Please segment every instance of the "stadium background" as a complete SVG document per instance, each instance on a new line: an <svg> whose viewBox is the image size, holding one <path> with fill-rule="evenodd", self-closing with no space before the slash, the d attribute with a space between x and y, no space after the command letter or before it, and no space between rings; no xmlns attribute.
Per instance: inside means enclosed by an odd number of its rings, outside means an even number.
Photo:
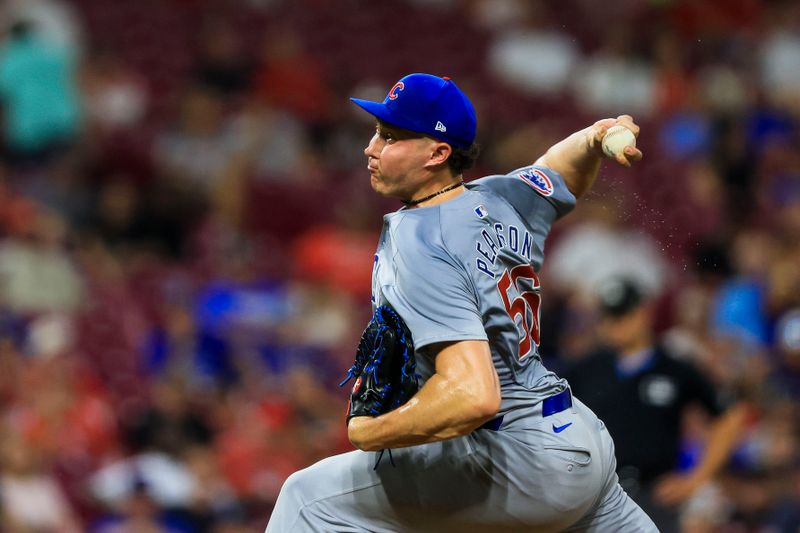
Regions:
<svg viewBox="0 0 800 533"><path fill-rule="evenodd" d="M371 195L362 151L374 126L346 101L350 95L380 99L395 80L413 70L450 76L474 98L484 155L468 179L525 165L560 137L601 117L630 112L642 126L644 161L631 172L604 164L596 189L558 228L548 244L542 353L553 368L580 357L595 344L593 295L598 283L620 273L641 282L659 301L659 329L678 352L693 360L712 378L721 395L748 402L750 414L735 457L714 485L701 490L684 510L696 531L761 531L796 530L800 493L798 401L800 383L800 6L796 1L652 0L526 2L522 0L294 0L74 0L28 0L3 3L0 96L3 121L0 175L0 499L2 531L113 531L122 524L149 524L161 531L260 531L285 476L322 457L349 449L342 418L346 395L336 387L369 314L369 276L381 215L398 205ZM704 425L688 418L682 464L690 464L702 446Z"/></svg>

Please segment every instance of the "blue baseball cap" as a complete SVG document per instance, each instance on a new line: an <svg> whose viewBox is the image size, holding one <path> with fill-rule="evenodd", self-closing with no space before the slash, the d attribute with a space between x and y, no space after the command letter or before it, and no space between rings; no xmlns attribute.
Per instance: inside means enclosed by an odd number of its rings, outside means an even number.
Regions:
<svg viewBox="0 0 800 533"><path fill-rule="evenodd" d="M391 88L383 102L375 102L354 98L351 101L382 121L400 128L426 135L445 142L457 148L468 148L475 142L477 122L475 110L469 99L450 78L420 73L415 73L403 77Z"/></svg>

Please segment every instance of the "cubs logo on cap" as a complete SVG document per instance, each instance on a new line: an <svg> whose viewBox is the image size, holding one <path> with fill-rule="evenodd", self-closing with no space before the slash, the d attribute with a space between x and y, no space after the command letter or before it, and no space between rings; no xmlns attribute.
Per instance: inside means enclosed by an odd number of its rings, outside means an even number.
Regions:
<svg viewBox="0 0 800 533"><path fill-rule="evenodd" d="M416 73L406 76L393 85L383 102L375 102L354 98L350 100L380 120L394 126L431 137L446 142L456 148L468 148L475 142L477 123L475 109L469 99L449 77L440 77L429 74Z"/></svg>
<svg viewBox="0 0 800 533"><path fill-rule="evenodd" d="M405 86L403 82L401 81L395 84L389 92L387 96L390 100L395 100L398 96L398 92L403 90Z"/></svg>
<svg viewBox="0 0 800 533"><path fill-rule="evenodd" d="M520 173L518 177L535 190L544 196L550 196L554 193L554 188L551 180L544 172L538 169L532 168Z"/></svg>

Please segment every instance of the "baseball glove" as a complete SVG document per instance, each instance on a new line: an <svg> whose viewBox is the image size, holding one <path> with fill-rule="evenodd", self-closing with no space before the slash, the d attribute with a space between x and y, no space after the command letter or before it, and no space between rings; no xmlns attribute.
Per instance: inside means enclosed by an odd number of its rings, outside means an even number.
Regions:
<svg viewBox="0 0 800 533"><path fill-rule="evenodd" d="M385 305L377 308L363 333L356 352L355 361L340 386L355 378L347 410L347 423L354 416L377 416L392 410L403 404L417 392L419 386L411 334L403 320L391 307Z"/></svg>

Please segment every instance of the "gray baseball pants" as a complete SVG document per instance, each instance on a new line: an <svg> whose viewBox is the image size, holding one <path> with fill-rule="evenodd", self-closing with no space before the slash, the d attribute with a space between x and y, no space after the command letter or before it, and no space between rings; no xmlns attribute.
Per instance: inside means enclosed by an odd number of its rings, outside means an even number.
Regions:
<svg viewBox="0 0 800 533"><path fill-rule="evenodd" d="M654 523L626 494L617 481L613 441L601 421L580 400L574 399L572 408L547 417L541 416L541 404L507 414L499 431L480 429L466 436L441 442L393 450L393 465L386 453L376 469L377 452L354 451L325 459L290 476L283 486L265 533L312 532L316 533L407 532L608 532L658 532Z"/></svg>

